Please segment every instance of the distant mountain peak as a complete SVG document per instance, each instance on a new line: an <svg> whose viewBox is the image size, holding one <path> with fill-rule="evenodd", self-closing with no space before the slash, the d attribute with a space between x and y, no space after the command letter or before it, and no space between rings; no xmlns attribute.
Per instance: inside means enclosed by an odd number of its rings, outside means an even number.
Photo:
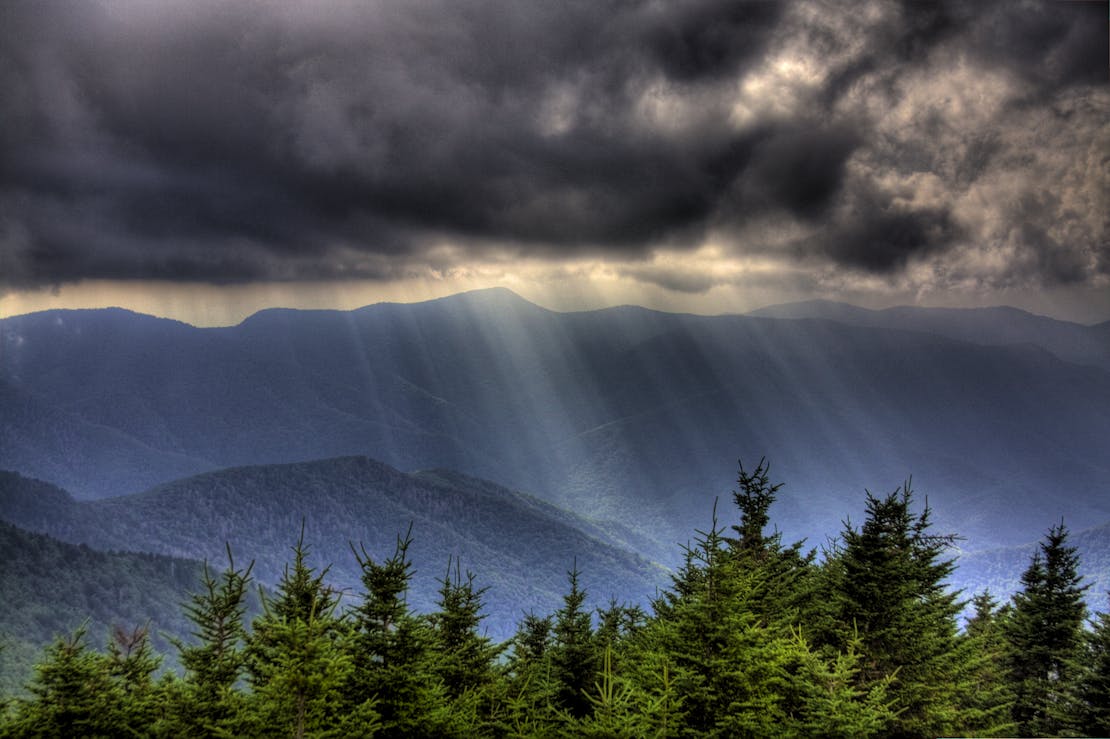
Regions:
<svg viewBox="0 0 1110 739"><path fill-rule="evenodd" d="M462 304L475 307L502 309L520 309L549 311L524 298L512 290L502 286L497 286L467 291L421 302L413 305L439 305Z"/></svg>

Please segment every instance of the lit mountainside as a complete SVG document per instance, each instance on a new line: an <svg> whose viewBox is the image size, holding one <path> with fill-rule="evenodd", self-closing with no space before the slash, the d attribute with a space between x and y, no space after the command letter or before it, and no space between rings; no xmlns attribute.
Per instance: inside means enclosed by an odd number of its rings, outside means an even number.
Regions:
<svg viewBox="0 0 1110 739"><path fill-rule="evenodd" d="M2 321L4 404L27 410L0 419L0 466L57 483L84 498L135 492L197 471L365 454L402 469L452 468L532 493L593 519L614 519L656 541L652 556L674 555L673 544L706 525L714 496L727 497L738 455L751 464L767 453L776 478L786 481L774 517L788 538L809 537L816 546L848 515L859 516L863 488L888 491L912 473L916 489L935 507L940 527L966 535L969 549L1031 541L1058 518L1095 523L1110 519L1110 372L1066 362L1039 346L981 346L927 333L845 325L834 321L676 315L630 307L566 314L543 310L502 289L409 305L385 304L344 312L269 310L231 328L203 329L117 310L46 312Z"/></svg>

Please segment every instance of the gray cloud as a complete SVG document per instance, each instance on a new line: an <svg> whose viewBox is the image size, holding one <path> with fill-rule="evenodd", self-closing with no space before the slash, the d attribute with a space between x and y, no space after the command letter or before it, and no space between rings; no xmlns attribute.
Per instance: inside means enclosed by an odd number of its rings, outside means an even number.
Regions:
<svg viewBox="0 0 1110 739"><path fill-rule="evenodd" d="M1080 283L1108 273L1106 220L1073 217L1066 235L1055 226L1065 212L1094 207L1104 182L1085 181L1034 208L977 214L969 204L1015 176L1034 191L1074 164L1082 136L1041 139L1042 152L1026 152L1028 120L1054 118L1061 130L1105 132L1106 8L1097 4L885 4L868 7L710 1L521 3L506 0L354 2L327 4L92 1L84 3L14 0L0 9L0 282L17 288L92 278L201 280L215 282L365 277L386 280L436 262L435 245L454 242L459 261L497 252L552 260L583 255L636 262L657 248L694 249L715 233L735 252L778 254L865 274L898 275L909 265L955 259L968 271L989 263L964 257L985 244L1012 243L1015 258L978 278ZM744 237L760 219L784 220L807 234L783 247ZM996 75L996 102L989 109L964 89L982 74ZM655 271L648 281L682 290L703 289L713 281ZM778 61L818 59L804 74Z"/></svg>

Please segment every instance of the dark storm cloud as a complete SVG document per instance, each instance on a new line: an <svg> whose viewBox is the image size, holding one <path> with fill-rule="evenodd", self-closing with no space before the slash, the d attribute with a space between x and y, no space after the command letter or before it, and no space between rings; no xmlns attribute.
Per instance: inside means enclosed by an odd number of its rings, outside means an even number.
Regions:
<svg viewBox="0 0 1110 739"><path fill-rule="evenodd" d="M455 243L459 261L495 252L550 259L589 254L633 263L660 247L694 249L715 232L739 251L791 253L866 272L895 273L914 260L943 257L999 225L995 221L960 223L959 199L1015 160L1009 122L998 117L968 127L942 110L894 127L883 116L919 96L921 83L953 58L1017 81L1007 103L1027 109L1105 77L1105 13L1081 4L845 6L707 0L669 3L584 0L563 3L423 0L329 4L100 1L81 3L13 1L0 6L0 277L10 288L96 277L239 281L347 277L392 278L441 261L436 244ZM1059 215L1050 209L1008 229L1025 253L1051 248L1052 258L1019 260L1021 268L1053 281L1105 270L1106 258L1085 261L1042 221ZM771 219L809 231L785 251L752 238L751 224ZM778 75L774 61L809 56L826 65L814 79ZM653 273L644 280L687 290L713 283L690 275ZM890 172L909 180L922 171L937 176L928 198L888 179ZM1068 232L1089 243L1107 235L1088 219ZM1091 126L1092 113L1080 111L1068 126ZM1058 198L1059 209L1075 209L1074 196Z"/></svg>

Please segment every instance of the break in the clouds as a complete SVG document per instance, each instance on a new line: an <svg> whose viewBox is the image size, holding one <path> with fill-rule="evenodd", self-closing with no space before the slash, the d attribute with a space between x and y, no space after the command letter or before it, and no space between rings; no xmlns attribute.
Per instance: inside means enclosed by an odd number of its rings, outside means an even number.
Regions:
<svg viewBox="0 0 1110 739"><path fill-rule="evenodd" d="M1110 109L1106 3L833 3L442 0L292 2L190 0L14 0L0 5L0 279L10 289L92 279L159 279L229 283L279 280L402 279L484 263L558 264L582 258L615 265L620 274L678 291L701 291L746 273L741 269L691 270L709 252L720 265L759 263L761 280L779 266L817 281L884 281L904 289L1094 285L1110 280Z"/></svg>

